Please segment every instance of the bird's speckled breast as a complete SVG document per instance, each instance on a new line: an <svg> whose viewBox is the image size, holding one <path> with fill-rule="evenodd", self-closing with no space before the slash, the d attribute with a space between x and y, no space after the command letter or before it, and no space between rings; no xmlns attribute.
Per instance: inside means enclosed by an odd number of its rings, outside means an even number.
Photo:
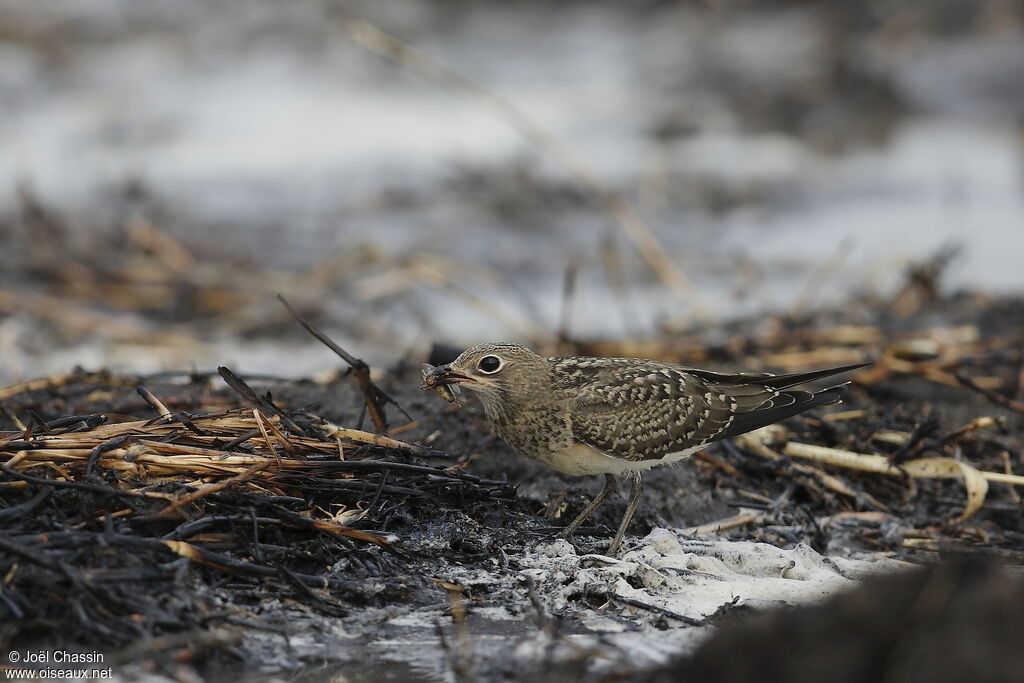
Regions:
<svg viewBox="0 0 1024 683"><path fill-rule="evenodd" d="M667 455L662 458L635 461L608 455L574 439L568 410L559 411L551 407L538 410L528 409L517 412L518 420L501 411L488 411L485 403L485 410L496 434L517 452L560 472L572 475L622 474L635 471L642 471L684 459L698 448Z"/></svg>
<svg viewBox="0 0 1024 683"><path fill-rule="evenodd" d="M602 453L574 439L569 411L552 405L533 406L508 413L485 401L484 409L496 434L517 452L558 471L571 475L620 474L631 471L645 470L667 462L654 460L642 461L631 461Z"/></svg>
<svg viewBox="0 0 1024 683"><path fill-rule="evenodd" d="M567 471L557 466L559 454L571 448L574 442L571 423L568 410L553 403L543 402L511 410L504 409L509 405L483 400L484 409L494 431L500 437L512 448L522 455L541 462L560 471Z"/></svg>

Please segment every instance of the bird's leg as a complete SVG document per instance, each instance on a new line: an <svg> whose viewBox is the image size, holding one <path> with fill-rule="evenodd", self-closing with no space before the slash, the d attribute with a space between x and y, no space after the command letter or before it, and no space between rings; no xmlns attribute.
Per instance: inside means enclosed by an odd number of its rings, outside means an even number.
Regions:
<svg viewBox="0 0 1024 683"><path fill-rule="evenodd" d="M583 511L583 512L557 535L562 538L569 538L580 527L607 498L617 487L617 483L613 474L605 474L606 481L603 489Z"/></svg>
<svg viewBox="0 0 1024 683"><path fill-rule="evenodd" d="M621 544L622 539L640 502L643 491L639 472L633 472L628 475L630 480L630 495L625 512L617 532L608 550L608 555L614 555L618 550Z"/></svg>

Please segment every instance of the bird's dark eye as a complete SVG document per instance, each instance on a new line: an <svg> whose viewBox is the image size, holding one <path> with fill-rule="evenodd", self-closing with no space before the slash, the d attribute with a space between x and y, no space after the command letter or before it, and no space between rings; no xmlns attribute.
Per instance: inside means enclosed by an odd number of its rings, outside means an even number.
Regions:
<svg viewBox="0 0 1024 683"><path fill-rule="evenodd" d="M502 364L501 359L496 356L488 355L481 359L478 364L478 368L483 372L488 373L493 373L500 369Z"/></svg>

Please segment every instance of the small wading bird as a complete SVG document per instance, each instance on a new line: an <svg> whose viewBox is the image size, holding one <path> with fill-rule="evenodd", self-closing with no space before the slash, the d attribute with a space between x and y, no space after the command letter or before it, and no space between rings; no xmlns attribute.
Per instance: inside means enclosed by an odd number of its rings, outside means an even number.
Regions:
<svg viewBox="0 0 1024 683"><path fill-rule="evenodd" d="M493 430L517 452L563 473L574 475L605 474L605 488L559 535L570 537L616 488L615 474L627 474L631 484L631 496L608 553L616 553L642 495L640 472L681 460L711 442L737 436L813 408L840 402L843 384L812 393L790 387L863 367L866 363L795 374L722 374L651 360L627 358L573 357L544 358L520 344L488 343L469 348L448 366L423 365L423 389L432 389L451 402L462 386L478 395Z"/></svg>

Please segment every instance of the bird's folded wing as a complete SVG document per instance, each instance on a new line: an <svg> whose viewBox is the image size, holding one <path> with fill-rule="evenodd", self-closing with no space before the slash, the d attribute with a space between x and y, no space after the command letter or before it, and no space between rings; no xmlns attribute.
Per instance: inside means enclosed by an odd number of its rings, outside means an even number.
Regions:
<svg viewBox="0 0 1024 683"><path fill-rule="evenodd" d="M815 406L838 402L841 386L815 394L797 390L784 390L770 386L773 375L729 376L697 371L699 375L680 367L649 361L645 362L628 359L586 359L576 367L567 360L558 375L573 397L571 416L574 438L606 454L629 460L660 459L666 455L746 432L791 416Z"/></svg>

